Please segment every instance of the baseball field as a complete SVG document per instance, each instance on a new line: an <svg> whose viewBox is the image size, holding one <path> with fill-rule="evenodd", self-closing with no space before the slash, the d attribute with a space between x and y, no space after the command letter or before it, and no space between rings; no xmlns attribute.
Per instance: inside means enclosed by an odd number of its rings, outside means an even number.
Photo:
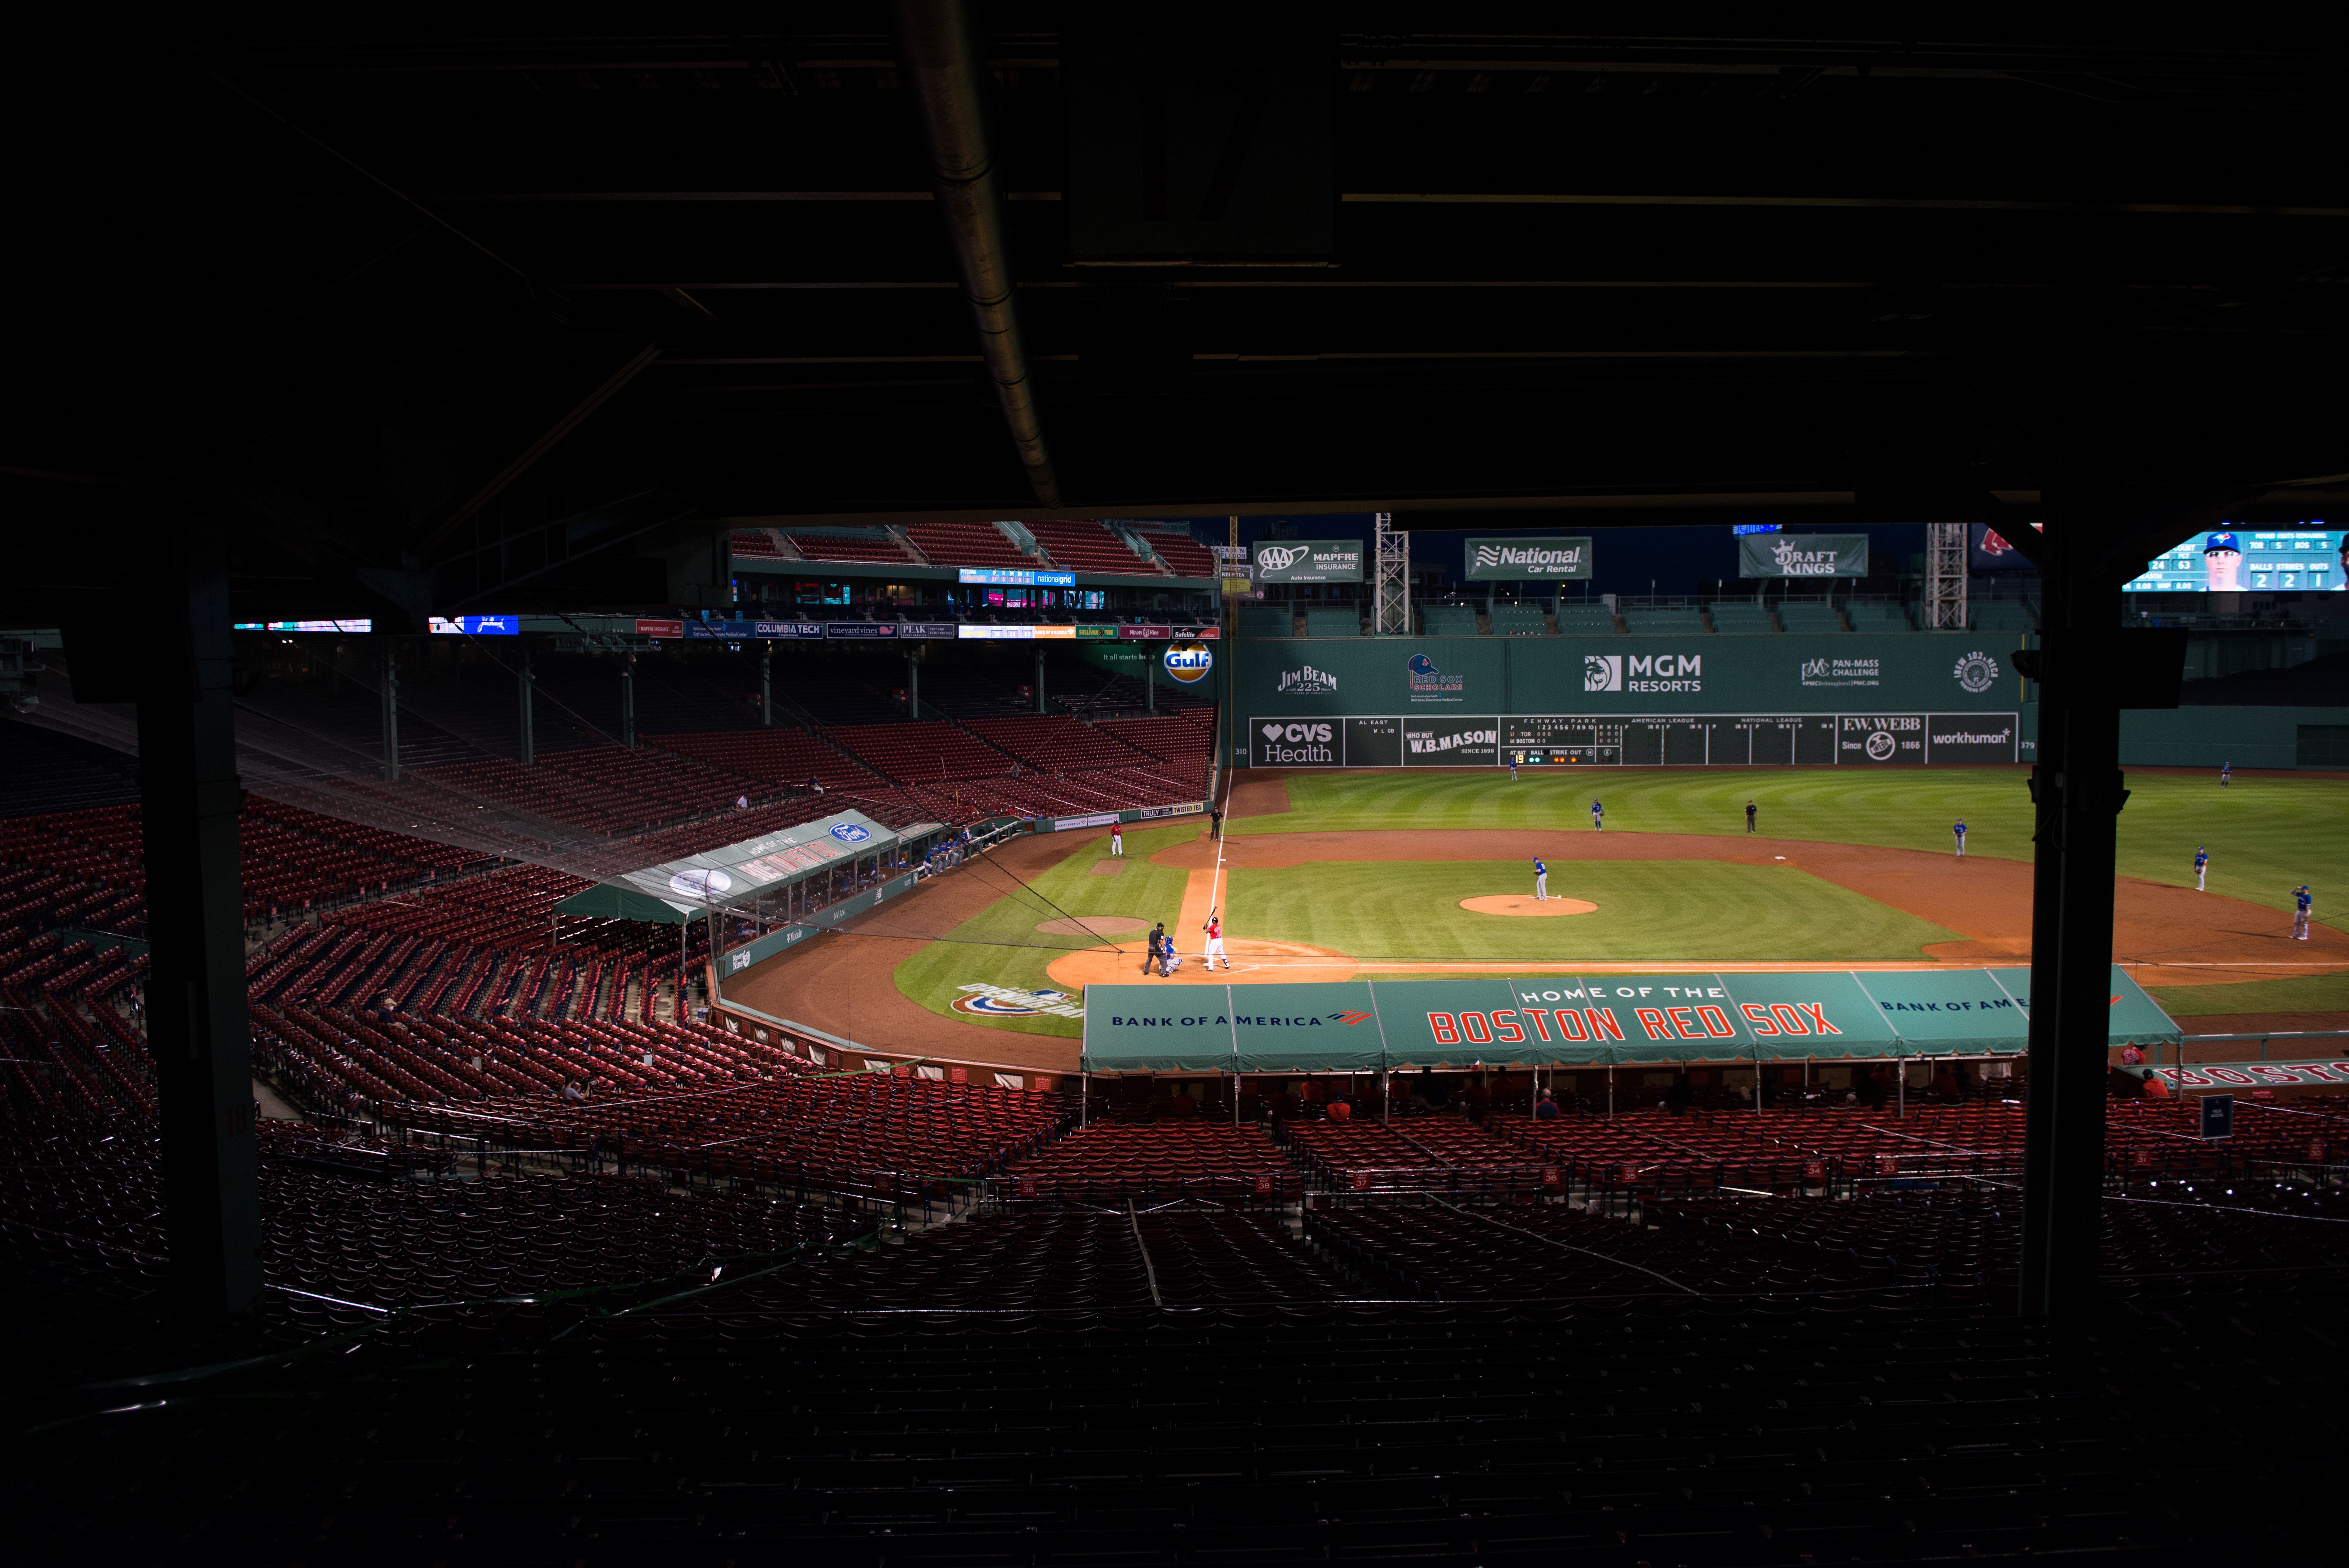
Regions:
<svg viewBox="0 0 2349 1568"><path fill-rule="evenodd" d="M1688 965L1712 968L2013 963L2029 955L2032 807L2019 770L1529 773L1515 783L1500 771L1242 774L1220 845L1198 818L1126 833L1123 857L1111 857L1106 830L1024 838L753 977L741 1001L855 1038L926 1033L943 1054L1002 1054L1007 1034L1072 1040L1085 984L1141 980L1146 932L1162 921L1185 960L1170 986L1206 981L1201 927L1211 907L1221 910L1233 979L1264 981ZM2323 918L2349 874L2349 779L2241 774L2225 790L2209 774L2137 773L2120 822L2116 955L2180 1018L2349 1012L2349 936ZM2290 940L2292 888L2306 881L2320 898L2312 941ZM1534 903L1534 857L1547 864L1549 904ZM2207 892L2193 888L2196 846L2211 853ZM1967 858L1955 858L1951 826L1967 823ZM1605 803L1605 831L1590 826L1594 792Z"/></svg>

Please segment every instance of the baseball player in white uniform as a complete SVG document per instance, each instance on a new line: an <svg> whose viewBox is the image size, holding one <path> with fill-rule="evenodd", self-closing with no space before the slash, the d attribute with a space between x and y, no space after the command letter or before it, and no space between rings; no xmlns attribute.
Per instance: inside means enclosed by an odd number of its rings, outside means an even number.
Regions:
<svg viewBox="0 0 2349 1568"><path fill-rule="evenodd" d="M1212 971L1219 958L1227 972L1231 967L1221 932L1219 913L1212 909L1203 928L1206 937L1204 959L1205 969Z"/></svg>

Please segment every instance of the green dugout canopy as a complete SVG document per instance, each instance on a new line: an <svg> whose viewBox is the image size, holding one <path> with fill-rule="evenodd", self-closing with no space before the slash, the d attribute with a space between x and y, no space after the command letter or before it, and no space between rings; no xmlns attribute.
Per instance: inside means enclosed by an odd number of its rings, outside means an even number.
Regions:
<svg viewBox="0 0 2349 1568"><path fill-rule="evenodd" d="M2029 970L2015 968L1857 971L1691 972L1227 986L1097 984L1086 988L1082 1067L1091 1072L1281 1072L1542 1064L1579 1065L2015 1054L2026 1049ZM2106 1045L2178 1044L2182 1032L2134 981L2114 965Z"/></svg>
<svg viewBox="0 0 2349 1568"><path fill-rule="evenodd" d="M751 902L771 888L877 851L894 848L903 837L917 836L936 825L918 826L902 835L852 809L740 843L620 875L560 902L555 909L562 914L679 923L711 910Z"/></svg>

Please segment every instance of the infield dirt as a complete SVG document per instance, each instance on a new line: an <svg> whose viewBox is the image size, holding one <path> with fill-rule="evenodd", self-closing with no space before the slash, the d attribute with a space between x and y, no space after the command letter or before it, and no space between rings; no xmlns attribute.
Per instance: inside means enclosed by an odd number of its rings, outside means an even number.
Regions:
<svg viewBox="0 0 2349 1568"><path fill-rule="evenodd" d="M1555 830L1441 830L1246 835L1223 841L1226 868L1279 868L1315 861L1609 860L1787 865L1965 937L1926 948L1932 960L1963 965L2015 964L2029 959L2032 867L2025 862L1797 840ZM1074 1069L1076 1042L957 1023L903 996L895 984L895 970L921 945L992 906L1012 885L1004 871L1029 878L1073 855L1099 854L1105 833L1017 838L988 857L1001 870L968 866L727 982L727 996L761 1012L885 1049L931 1051L945 1058L1057 1071ZM2349 938L2321 925L2309 943L2292 942L2275 911L2217 895L2123 877L2117 881L2114 954L2146 984L2179 985L2287 978L2349 966ZM1227 946L1250 980L1321 981L1398 967L1359 964L1341 952L1231 934ZM1217 846L1201 834L1150 857L1151 864L1189 871L1179 923L1187 961L1173 983L1206 981L1196 933L1213 888ZM1097 981L1140 981L1140 953L1131 943L1069 953L1049 966L1055 982L1071 990ZM1268 780L1236 790L1232 815L1279 811L1287 805L1282 780ZM1512 972L1550 967L1515 961L1441 966L1464 972ZM1825 963L1770 967L1884 967ZM1592 971L1636 966L1577 964Z"/></svg>

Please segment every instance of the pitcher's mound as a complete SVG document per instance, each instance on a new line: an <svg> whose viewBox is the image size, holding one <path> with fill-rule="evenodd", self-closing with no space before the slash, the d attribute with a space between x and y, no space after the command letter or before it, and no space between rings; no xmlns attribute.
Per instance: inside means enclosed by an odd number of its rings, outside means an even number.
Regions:
<svg viewBox="0 0 2349 1568"><path fill-rule="evenodd" d="M1588 901L1556 896L1538 901L1530 896L1483 896L1460 900L1460 907L1474 912L1505 916L1566 916L1594 912L1599 907Z"/></svg>
<svg viewBox="0 0 2349 1568"><path fill-rule="evenodd" d="M1057 919L1039 923L1035 929L1040 932L1049 934L1094 937L1098 939L1110 939L1132 933L1148 932L1153 923L1134 917L1096 916L1091 917Z"/></svg>

